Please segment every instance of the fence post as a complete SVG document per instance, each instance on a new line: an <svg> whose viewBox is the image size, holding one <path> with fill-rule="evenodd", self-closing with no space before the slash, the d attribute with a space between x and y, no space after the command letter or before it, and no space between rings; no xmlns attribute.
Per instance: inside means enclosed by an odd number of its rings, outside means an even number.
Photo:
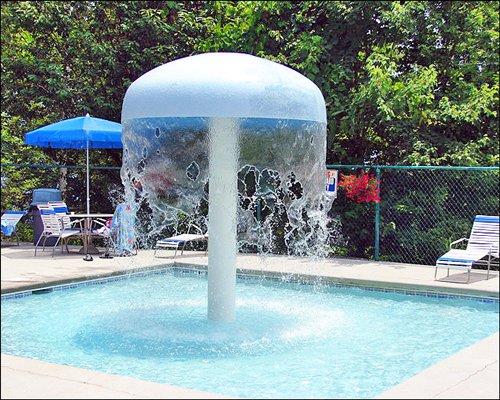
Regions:
<svg viewBox="0 0 500 400"><path fill-rule="evenodd" d="M374 260L378 262L379 256L379 240L380 236L379 232L380 218L380 204L378 201L375 205L375 239ZM378 166L376 169L376 176L378 181L377 186L380 190L380 187L381 169Z"/></svg>

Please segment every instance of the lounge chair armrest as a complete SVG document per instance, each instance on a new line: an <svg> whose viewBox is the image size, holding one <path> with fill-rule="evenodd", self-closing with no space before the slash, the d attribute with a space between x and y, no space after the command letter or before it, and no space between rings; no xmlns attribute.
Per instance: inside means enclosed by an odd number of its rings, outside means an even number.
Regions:
<svg viewBox="0 0 500 400"><path fill-rule="evenodd" d="M106 222L106 219L98 218L94 219L92 219L92 224L100 225L101 226L105 226Z"/></svg>
<svg viewBox="0 0 500 400"><path fill-rule="evenodd" d="M492 255L493 256L498 258L499 256L500 251L499 250L499 243L492 243L489 245L489 249L488 254Z"/></svg>
<svg viewBox="0 0 500 400"><path fill-rule="evenodd" d="M195 231L200 234L203 234L203 232L201 228L194 224L192 224L189 226L188 233L191 233L191 228L194 228Z"/></svg>
<svg viewBox="0 0 500 400"><path fill-rule="evenodd" d="M455 241L450 244L450 249L451 249L453 245L457 244L464 241L468 241L470 239L466 238L463 238L459 239Z"/></svg>

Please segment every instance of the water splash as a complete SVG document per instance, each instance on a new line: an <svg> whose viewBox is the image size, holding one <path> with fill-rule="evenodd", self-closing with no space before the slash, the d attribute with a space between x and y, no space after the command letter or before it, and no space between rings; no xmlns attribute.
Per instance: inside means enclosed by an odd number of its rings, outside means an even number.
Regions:
<svg viewBox="0 0 500 400"><path fill-rule="evenodd" d="M325 190L325 151L324 124L308 121L261 119L246 119L233 119L233 124L239 127L239 155L237 167L237 249L241 252L255 252L263 254L281 254L322 257L327 255L335 245L334 221L330 220L327 215L333 200ZM144 118L124 121L123 126L124 158L121 172L128 200L137 202L139 208L147 209L139 220L139 235L146 246L153 246L158 238L179 232L184 233L189 223L194 223L204 229L208 229L210 122L209 118ZM133 185L138 179L142 185L142 192L138 193Z"/></svg>
<svg viewBox="0 0 500 400"><path fill-rule="evenodd" d="M320 341L325 337L332 337L348 320L342 311L318 308L313 315L306 306L297 305L291 310L289 304L278 301L263 302L256 300L237 300L239 319L226 325L206 319L204 312L204 302L200 300L196 302L188 300L161 303L153 306L130 308L120 311L105 313L81 326L73 338L74 344L89 351L138 358L159 358L170 361L177 360L220 358L249 357L272 353L285 353L311 342Z"/></svg>

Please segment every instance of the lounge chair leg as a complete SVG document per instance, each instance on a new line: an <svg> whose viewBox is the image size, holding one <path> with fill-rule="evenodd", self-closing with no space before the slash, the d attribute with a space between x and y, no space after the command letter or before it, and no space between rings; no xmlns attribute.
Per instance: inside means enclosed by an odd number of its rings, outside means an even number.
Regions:
<svg viewBox="0 0 500 400"><path fill-rule="evenodd" d="M437 271L438 267L436 265L435 269L434 280L436 280L437 275ZM207 253L207 252L208 251L204 252Z"/></svg>
<svg viewBox="0 0 500 400"><path fill-rule="evenodd" d="M55 250L56 248L59 243L60 239L60 237L57 238L59 239L57 239L55 244L54 244L52 257L56 256L55 255ZM62 251L63 253L63 249L64 249L62 244Z"/></svg>
<svg viewBox="0 0 500 400"><path fill-rule="evenodd" d="M490 265L491 261L491 254L490 252L488 259L487 277L487 281L489 278Z"/></svg>
<svg viewBox="0 0 500 400"><path fill-rule="evenodd" d="M449 274L450 270L451 269L447 268L447 277L449 277Z"/></svg>
<svg viewBox="0 0 500 400"><path fill-rule="evenodd" d="M43 253L45 251L45 247L46 241L48 237L49 236L44 236L43 241L42 249Z"/></svg>
<svg viewBox="0 0 500 400"><path fill-rule="evenodd" d="M467 283L471 282L470 281L470 268L468 271L468 274Z"/></svg>
<svg viewBox="0 0 500 400"><path fill-rule="evenodd" d="M42 238L42 236L40 236L36 244L35 245L35 254L34 254L36 257L36 252L39 244Z"/></svg>

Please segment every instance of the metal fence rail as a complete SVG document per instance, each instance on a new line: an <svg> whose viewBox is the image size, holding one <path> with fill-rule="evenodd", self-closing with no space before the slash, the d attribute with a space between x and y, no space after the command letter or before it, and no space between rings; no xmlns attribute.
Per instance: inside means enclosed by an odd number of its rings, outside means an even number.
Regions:
<svg viewBox="0 0 500 400"><path fill-rule="evenodd" d="M339 197L334 203L331 213L341 221L345 238L348 243L347 248L341 249L346 256L363 257L389 261L434 265L436 259L449 249L449 244L455 240L469 235L475 215L499 215L499 167L462 167L402 166L327 165L328 169L339 169L339 178L344 174L357 174L362 170L376 175L380 181L380 203L358 204L346 200L340 190Z"/></svg>
<svg viewBox="0 0 500 400"><path fill-rule="evenodd" d="M66 189L65 200L72 211L86 211L86 165L34 164L1 163L2 210L10 208L19 209L29 209L33 190L40 188L60 188L62 171L64 171ZM90 194L93 202L103 212L113 212L114 206L110 197L115 191L121 190L122 186L120 174L121 167L99 166L90 166L91 172ZM24 193L19 191L20 187L24 187Z"/></svg>

